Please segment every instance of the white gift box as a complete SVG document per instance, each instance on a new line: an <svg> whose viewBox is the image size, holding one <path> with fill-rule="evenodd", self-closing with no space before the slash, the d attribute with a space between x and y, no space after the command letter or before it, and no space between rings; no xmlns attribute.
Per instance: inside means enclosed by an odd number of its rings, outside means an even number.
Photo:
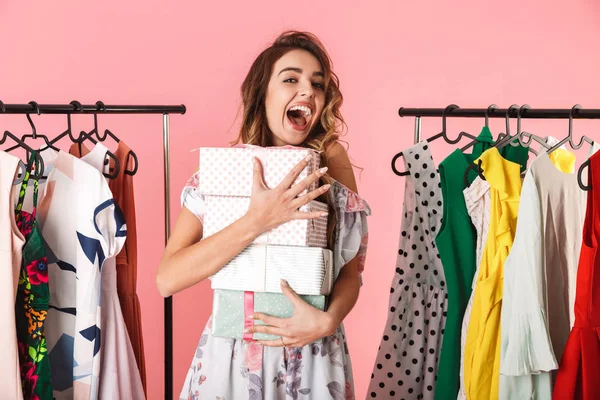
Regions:
<svg viewBox="0 0 600 400"><path fill-rule="evenodd" d="M253 157L258 158L262 163L264 180L268 188L274 188L283 180L293 167L309 155L313 158L308 166L303 170L294 182L295 185L320 167L320 157L317 151L310 149L290 146L278 147L264 147L245 145L243 147L221 148L200 148L199 187L199 192L205 195L235 196L250 197L253 183ZM314 182L308 189L309 191L317 189L318 182ZM306 190L300 193L305 194Z"/></svg>
<svg viewBox="0 0 600 400"><path fill-rule="evenodd" d="M304 295L328 295L332 289L332 252L327 249L312 247L304 247L261 245L250 245L228 263L218 272L210 278L212 283L211 288L216 289L237 290L244 291L281 293L280 279L285 279L296 293Z"/></svg>
<svg viewBox="0 0 600 400"><path fill-rule="evenodd" d="M252 242L256 244L263 244L327 248L327 216L307 220L301 219L289 221L269 231L262 234ZM232 224L246 213L250 204L250 197L214 196L205 196L206 212L204 217L203 234L204 238L211 236ZM328 211L327 204L316 201L311 202L299 208L300 212Z"/></svg>

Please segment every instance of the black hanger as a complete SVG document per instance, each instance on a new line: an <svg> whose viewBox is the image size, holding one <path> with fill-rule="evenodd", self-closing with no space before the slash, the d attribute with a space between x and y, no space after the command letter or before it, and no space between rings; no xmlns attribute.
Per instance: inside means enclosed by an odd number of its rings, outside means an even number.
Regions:
<svg viewBox="0 0 600 400"><path fill-rule="evenodd" d="M514 147L520 146L529 149L527 150L537 156L537 151L530 147L531 142L535 141L547 149L551 147L547 144L546 140L538 136L531 133L527 132L521 130L521 120L523 112L532 108L528 105L524 103L519 109L517 113L517 132L510 141L504 141L501 143L495 145L494 147L500 148L504 147L509 144ZM528 138L530 140L524 140L524 138ZM516 141L512 140L516 138Z"/></svg>
<svg viewBox="0 0 600 400"><path fill-rule="evenodd" d="M94 128L89 132L81 131L79 136L76 141L79 147L80 154L82 154L82 150L81 145L84 140L90 140L95 146L98 142L93 138L94 133L98 132L97 118L97 114L94 112ZM111 172L107 173L103 172L104 176L109 179L115 179L118 175L120 168L120 164L118 159L115 154L108 150L107 149L106 155L114 161L115 165ZM108 165L109 161L105 159L104 165Z"/></svg>
<svg viewBox="0 0 600 400"><path fill-rule="evenodd" d="M64 137L68 135L68 136L73 143L77 143L78 138L75 138L72 133L71 120L71 113L67 113L67 129L63 132L51 140L49 143L53 145ZM83 112L83 107L80 102L74 100L69 103L74 107L74 111L79 112ZM39 150L41 151L45 150L45 148Z"/></svg>
<svg viewBox="0 0 600 400"><path fill-rule="evenodd" d="M593 145L594 141L588 137L584 135L581 139L578 145L573 144L573 117L576 112L582 109L581 105L575 104L572 108L569 114L569 129L567 137L566 137L558 143L547 150L547 153L550 153L568 142L572 149L577 150L582 147L583 143L586 142Z"/></svg>
<svg viewBox="0 0 600 400"><path fill-rule="evenodd" d="M456 139L452 140L447 136L446 125L446 114L451 111L460 107L454 104L450 104L452 105L447 106L444 111L442 115L442 131L439 133L427 139L427 142L431 142L436 140L441 137L449 144L458 144L463 137L467 137L473 140L478 140L475 136L463 131L460 132Z"/></svg>
<svg viewBox="0 0 600 400"><path fill-rule="evenodd" d="M589 191L592 187L590 181L586 186L583 182L582 177L582 173L585 168L589 166L590 161L589 157L587 160L583 162L578 170L577 177L578 183L581 189L585 191Z"/></svg>
<svg viewBox="0 0 600 400"><path fill-rule="evenodd" d="M511 142L518 135L511 136L510 131L510 112L514 109L518 108L518 105L512 104L507 110L505 116L506 133L501 139L497 141L494 147L500 148ZM471 162L465 171L463 176L465 187L469 187L470 183L468 177L470 170L476 170L477 174L481 179L486 180L481 167L482 162L479 159L478 163Z"/></svg>
<svg viewBox="0 0 600 400"><path fill-rule="evenodd" d="M135 175L138 169L138 159L136 154L131 149L127 156L125 170L124 168L124 173L131 176ZM108 129L105 129L104 136L100 137L99 131L96 131L96 136L99 141L105 141L109 135L116 143L120 143L120 139L115 135ZM103 102L97 100L96 105L98 110L104 112L106 108ZM134 165L131 171L127 170L127 166L129 162L130 157L132 157L134 161Z"/></svg>
<svg viewBox="0 0 600 400"><path fill-rule="evenodd" d="M52 145L49 140L47 136L42 134L38 134L35 126L31 118L29 113L27 112L26 117L32 129L32 134L26 134L21 137L21 142L25 142L27 138L31 138L35 140L35 139L39 138L43 139L47 147L45 148L51 148L56 151L61 151ZM38 116L41 114L38 103L32 101L27 104L31 104ZM13 146L5 151L9 152L18 148L22 146ZM29 156L29 154L26 155Z"/></svg>
<svg viewBox="0 0 600 400"><path fill-rule="evenodd" d="M16 142L18 146L14 146L13 149L21 148L26 150L27 154L35 151L23 141L8 131L4 131L4 133L0 141L0 145L5 143L5 141L9 138ZM44 164L43 159L39 153L36 154L36 159L40 166L37 174L32 174L30 177L37 180L43 177L44 168ZM20 165L22 166L23 172L22 176L24 176L26 169L23 162L20 159ZM16 183L19 183L23 180L19 177L20 181ZM3 109L4 112L4 106Z"/></svg>
<svg viewBox="0 0 600 400"><path fill-rule="evenodd" d="M456 139L451 139L447 136L446 127L446 114L454 109L458 109L460 107L454 104L450 104L452 105L447 106L442 114L442 131L439 133L431 137L426 139L426 142L430 143L436 140L441 137L449 144L456 144L461 141L463 137L468 137L474 141L470 145L474 144L474 142L477 142L477 138L469 133L462 131L459 134ZM404 154L400 152L393 157L391 165L394 173L399 176L405 176L410 175L410 172L408 171L401 172L396 169L395 164L398 158Z"/></svg>
<svg viewBox="0 0 600 400"><path fill-rule="evenodd" d="M23 161L19 158L18 165L22 172L18 174L17 173L17 177L14 182L13 180L13 185L17 185L21 183L22 183L23 180L26 172L26 166ZM6 112L6 108L3 102L1 100L0 103L0 113L4 113ZM4 138L3 136L3 141L6 140L5 136Z"/></svg>
<svg viewBox="0 0 600 400"><path fill-rule="evenodd" d="M485 124L484 126L489 129L489 112L492 110L498 109L498 105L492 104L486 109L485 116ZM461 149L462 152L464 152L471 147L475 145L478 141L477 139L472 141Z"/></svg>

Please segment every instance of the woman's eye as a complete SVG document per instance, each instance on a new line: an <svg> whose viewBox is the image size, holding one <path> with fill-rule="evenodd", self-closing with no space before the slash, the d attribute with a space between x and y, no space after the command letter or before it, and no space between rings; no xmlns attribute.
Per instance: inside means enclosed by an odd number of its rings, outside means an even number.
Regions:
<svg viewBox="0 0 600 400"><path fill-rule="evenodd" d="M313 85L318 88L322 90L324 89L324 84L320 83L314 83Z"/></svg>
<svg viewBox="0 0 600 400"><path fill-rule="evenodd" d="M286 83L295 83L297 82L295 78L288 78L283 81Z"/></svg>

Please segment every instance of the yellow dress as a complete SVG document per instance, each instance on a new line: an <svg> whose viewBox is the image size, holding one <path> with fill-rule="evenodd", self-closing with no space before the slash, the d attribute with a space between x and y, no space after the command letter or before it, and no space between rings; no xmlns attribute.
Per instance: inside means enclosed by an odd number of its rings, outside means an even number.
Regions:
<svg viewBox="0 0 600 400"><path fill-rule="evenodd" d="M500 328L503 285L503 265L512 245L515 233L521 187L520 166L503 158L496 148L490 148L480 156L485 177L490 186L490 226L480 265L480 269L475 288L471 318L468 326L465 349L464 364L465 387L468 400L494 400L498 398L500 367Z"/></svg>

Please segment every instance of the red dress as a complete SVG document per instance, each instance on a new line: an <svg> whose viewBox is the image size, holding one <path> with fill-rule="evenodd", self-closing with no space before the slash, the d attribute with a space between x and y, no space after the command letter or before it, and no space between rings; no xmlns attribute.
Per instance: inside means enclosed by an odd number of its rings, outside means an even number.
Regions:
<svg viewBox="0 0 600 400"><path fill-rule="evenodd" d="M574 326L570 333L561 361L554 388L553 399L561 400L580 399L593 400L600 399L600 256L597 251L600 231L600 153L596 153L590 159L588 170L588 181L593 186L587 195L587 206L583 234L582 246L578 268L575 307L575 321Z"/></svg>

